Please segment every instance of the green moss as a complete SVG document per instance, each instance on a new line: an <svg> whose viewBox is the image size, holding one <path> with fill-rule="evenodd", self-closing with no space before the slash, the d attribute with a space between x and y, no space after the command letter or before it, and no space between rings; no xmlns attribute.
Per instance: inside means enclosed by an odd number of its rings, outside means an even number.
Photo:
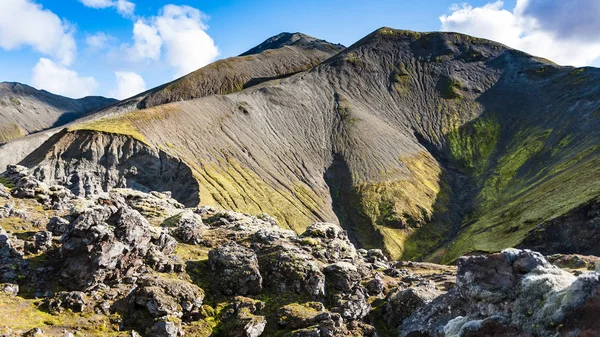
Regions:
<svg viewBox="0 0 600 337"><path fill-rule="evenodd" d="M553 130L530 129L520 131L516 136L504 155L500 157L493 172L483 183L483 187L479 195L478 200L481 205L480 214L490 209L507 200L507 189L513 187L518 184L514 181L519 170L538 153L542 150L546 141Z"/></svg>
<svg viewBox="0 0 600 337"><path fill-rule="evenodd" d="M0 125L0 143L2 143L18 138L25 136L27 134L25 130L24 130L18 125L14 123L6 123L2 125Z"/></svg>
<svg viewBox="0 0 600 337"><path fill-rule="evenodd" d="M345 61L348 63L355 65L357 65L359 62L358 58L354 52L348 52L344 57L344 61Z"/></svg>
<svg viewBox="0 0 600 337"><path fill-rule="evenodd" d="M600 174L600 146L595 145L582 150L575 151L569 147L571 141L569 136L565 136L554 146L546 145L552 130L528 129L518 133L490 173L482 176L482 187L477 197L476 207L471 216L466 218L461 231L455 240L448 247L441 262L450 262L461 255L473 251L496 251L517 245L532 228L545 221L565 214L585 202L600 195L600 182L597 178ZM540 166L546 167L542 170L535 170ZM547 163L542 160L552 160Z"/></svg>
<svg viewBox="0 0 600 337"><path fill-rule="evenodd" d="M278 189L273 187L255 173L244 167L238 161L228 156L226 160L222 160L217 163L206 163L199 166L189 160L190 167L194 168L195 174L200 184L201 196L201 203L205 205L211 205L233 210L238 212L255 214L266 213L274 217L281 227L301 232L309 225L319 219L314 215L322 213L322 208L325 204L323 198L317 195L307 186L301 182L292 183L289 189Z"/></svg>
<svg viewBox="0 0 600 337"><path fill-rule="evenodd" d="M408 178L377 182L359 183L352 187L350 192L338 201L346 206L340 210L347 214L338 214L338 218L350 224L349 232L362 248L383 248L392 258L397 259L403 255L405 242L411 229L422 225L429 221L433 212L433 206L440 188L439 176L441 172L439 167L432 157L425 153L400 159L409 170L404 175L410 177Z"/></svg>
<svg viewBox="0 0 600 337"><path fill-rule="evenodd" d="M86 130L125 135L133 138L146 144L148 143L145 137L140 131L138 127L141 124L159 121L165 118L169 115L178 111L174 105L165 104L161 106L140 110L116 116L107 117L92 121L74 125L68 128L68 131Z"/></svg>
<svg viewBox="0 0 600 337"><path fill-rule="evenodd" d="M6 188L11 189L15 188L15 184L10 180L7 178L3 176L0 176L0 184L4 185Z"/></svg>
<svg viewBox="0 0 600 337"><path fill-rule="evenodd" d="M124 135L133 137L135 139L147 144L147 142L144 135L140 133L136 126L127 118L115 118L109 117L103 119L73 126L68 129L70 131L85 130L94 131Z"/></svg>
<svg viewBox="0 0 600 337"><path fill-rule="evenodd" d="M447 135L450 152L460 167L470 173L477 175L481 174L487 166L490 157L496 148L500 134L500 126L494 117L480 118L473 122L454 129Z"/></svg>
<svg viewBox="0 0 600 337"><path fill-rule="evenodd" d="M584 72L585 68L578 68L570 72L570 75L575 76L582 74Z"/></svg>
<svg viewBox="0 0 600 337"><path fill-rule="evenodd" d="M108 317L91 313L73 313L69 311L54 315L48 313L40 309L41 302L37 300L32 300L11 296L7 294L0 294L0 331L4 328L27 331L36 327L40 328L50 335L59 335L63 329L72 330L80 330L88 336L115 336L119 335L118 326L111 323L110 319L115 317Z"/></svg>
<svg viewBox="0 0 600 337"><path fill-rule="evenodd" d="M439 87L441 96L445 99L453 100L454 99L459 99L463 97L461 90L462 86L459 81L448 78L442 78L438 87Z"/></svg>

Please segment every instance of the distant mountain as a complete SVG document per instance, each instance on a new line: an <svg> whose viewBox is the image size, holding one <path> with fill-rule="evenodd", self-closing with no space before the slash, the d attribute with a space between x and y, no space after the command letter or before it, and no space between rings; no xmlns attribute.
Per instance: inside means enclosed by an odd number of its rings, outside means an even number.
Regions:
<svg viewBox="0 0 600 337"><path fill-rule="evenodd" d="M83 118L56 133L21 162L46 182L65 185L79 195L89 195L118 186L143 190L171 191L174 198L189 206L204 204L256 214L266 212L277 218L279 226L301 232L315 220L338 223L359 247L382 248L392 257L451 262L464 253L498 251L507 247L536 247L546 253L594 253L600 241L600 231L596 226L600 187L600 69L563 67L494 42L456 33L423 33L381 28L344 50L324 54L319 48L290 44L307 38L271 38L254 54L218 61L176 81ZM265 49L280 40L283 48ZM15 152L5 146L1 151Z"/></svg>
<svg viewBox="0 0 600 337"><path fill-rule="evenodd" d="M317 49L327 52L330 51L338 51L345 48L342 44L332 44L324 40L319 39L300 33L289 33L285 32L272 37L255 47L240 55L240 56L244 56L258 54L266 50L273 49L278 49L287 46L292 46Z"/></svg>
<svg viewBox="0 0 600 337"><path fill-rule="evenodd" d="M53 94L43 90L39 90L20 83L10 82L1 82L0 87L0 143L41 130L66 124L92 111L100 109L118 101L108 98L93 96L77 99L73 99Z"/></svg>

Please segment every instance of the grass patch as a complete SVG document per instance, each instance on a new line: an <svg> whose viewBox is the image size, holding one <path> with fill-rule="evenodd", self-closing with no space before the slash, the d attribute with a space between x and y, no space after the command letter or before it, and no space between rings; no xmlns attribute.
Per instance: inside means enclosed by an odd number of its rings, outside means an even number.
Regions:
<svg viewBox="0 0 600 337"><path fill-rule="evenodd" d="M438 88L442 97L442 98L450 100L463 98L462 92L461 94L462 85L459 81L449 78L442 78L438 84Z"/></svg>
<svg viewBox="0 0 600 337"><path fill-rule="evenodd" d="M55 315L50 314L40 309L41 301L25 299L4 294L0 294L0 327L9 328L13 330L18 330L27 331L37 327L52 335L59 335L64 328L71 331L80 330L88 336L119 336L118 326L110 324L110 318L102 315L96 315L92 313L73 313L69 311Z"/></svg>
<svg viewBox="0 0 600 337"><path fill-rule="evenodd" d="M461 168L475 175L480 175L488 165L489 158L496 148L500 134L500 126L495 118L491 117L487 118L482 118L453 130L447 135L450 152Z"/></svg>
<svg viewBox="0 0 600 337"><path fill-rule="evenodd" d="M14 123L7 123L3 125L0 125L0 143L8 142L9 141L13 139L19 138L24 136L27 135L26 131L24 130L18 125Z"/></svg>
<svg viewBox="0 0 600 337"><path fill-rule="evenodd" d="M0 175L0 184L4 185L6 188L11 189L15 188L16 187L14 183L12 181L5 177Z"/></svg>
<svg viewBox="0 0 600 337"><path fill-rule="evenodd" d="M125 118L106 118L100 120L86 123L74 126L69 128L69 131L85 130L124 135L129 136L137 140L147 144L145 137L134 125L129 119Z"/></svg>
<svg viewBox="0 0 600 337"><path fill-rule="evenodd" d="M190 160L185 161L194 169L196 177L200 185L201 197L201 204L209 205L244 213L257 214L266 213L274 217L281 227L301 232L310 224L319 220L317 214L323 214L322 208L325 207L324 197L318 195L302 182L292 182L288 190L273 187L253 172L231 157L216 163L205 163L198 165Z"/></svg>
<svg viewBox="0 0 600 337"><path fill-rule="evenodd" d="M86 130L125 135L131 137L148 145L148 143L144 135L139 130L138 125L150 122L156 122L165 118L169 114L174 113L178 110L172 105L166 105L162 106L156 107L136 111L116 116L107 117L69 127L68 131Z"/></svg>

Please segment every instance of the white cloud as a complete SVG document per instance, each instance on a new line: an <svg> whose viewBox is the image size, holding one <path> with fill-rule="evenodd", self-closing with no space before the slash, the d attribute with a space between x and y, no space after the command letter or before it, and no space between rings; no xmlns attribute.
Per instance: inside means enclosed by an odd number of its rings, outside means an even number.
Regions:
<svg viewBox="0 0 600 337"><path fill-rule="evenodd" d="M110 41L116 39L110 35L107 34L102 32L98 32L98 33L92 35L88 35L86 38L86 43L91 50L95 50L96 51L101 50L107 47L107 46Z"/></svg>
<svg viewBox="0 0 600 337"><path fill-rule="evenodd" d="M42 6L31 0L0 0L0 47L7 50L17 49L23 46L29 46L41 53L55 58L65 65L71 64L75 56L76 50L76 43L73 37L73 30L71 26L68 22L62 20L52 12L42 8Z"/></svg>
<svg viewBox="0 0 600 337"><path fill-rule="evenodd" d="M140 19L135 23L133 33L134 44L127 48L130 59L135 60L149 59L155 61L161 58L161 50L164 49L165 62L175 69L175 76L181 76L208 64L216 59L219 54L218 49L213 40L206 32L207 27L203 20L207 17L197 9L187 6L166 5L158 15L144 20Z"/></svg>
<svg viewBox="0 0 600 337"><path fill-rule="evenodd" d="M600 6L593 0L584 0L575 2L574 0L518 0L515 8L511 11L503 9L504 3L500 0L481 7L473 7L467 4L461 6L455 5L451 8L451 13L440 17L442 31L454 31L498 41L511 47L522 50L534 55L544 57L561 64L578 66L591 65L600 55L600 34L595 34L593 39L582 39L580 32L586 29L585 23L591 29L598 25L596 21L578 21L574 16L570 21L552 23L552 17L556 17L559 12L567 13L569 9L577 8L578 12L596 12L596 18L599 14ZM559 24L564 25L579 26L575 29L570 27L572 34L566 35L564 29L556 29Z"/></svg>
<svg viewBox="0 0 600 337"><path fill-rule="evenodd" d="M116 8L118 13L125 17L133 17L135 9L135 4L126 0L81 0L79 1L88 7L100 9L109 8Z"/></svg>
<svg viewBox="0 0 600 337"><path fill-rule="evenodd" d="M76 72L58 64L47 58L41 58L33 69L32 85L35 87L49 91L53 93L75 98L92 95L97 88L98 84L93 77L80 77Z"/></svg>
<svg viewBox="0 0 600 337"><path fill-rule="evenodd" d="M117 87L108 94L111 96L119 99L123 99L131 97L146 90L145 82L143 78L138 74L134 72L115 72L116 79L117 83Z"/></svg>
<svg viewBox="0 0 600 337"><path fill-rule="evenodd" d="M155 24L162 38L165 45L166 53L166 60L169 65L176 68L176 76L184 75L212 62L219 54L218 49L213 40L205 31L208 27L202 21L205 17L203 13L196 9L188 6L182 6L168 5L163 8L161 15L154 19Z"/></svg>
<svg viewBox="0 0 600 337"><path fill-rule="evenodd" d="M130 47L128 52L131 59L136 60L150 59L155 61L160 59L162 40L158 33L157 29L151 25L145 24L142 20L138 20L134 25L133 34L134 44Z"/></svg>

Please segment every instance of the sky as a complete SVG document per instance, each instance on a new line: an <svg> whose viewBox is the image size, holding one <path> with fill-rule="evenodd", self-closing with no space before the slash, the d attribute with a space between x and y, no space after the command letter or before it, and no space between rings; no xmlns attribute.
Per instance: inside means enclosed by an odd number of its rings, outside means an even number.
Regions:
<svg viewBox="0 0 600 337"><path fill-rule="evenodd" d="M600 66L600 0L512 0L500 1L468 0L464 3L453 0L416 1L412 0L312 0L296 1L256 0L252 1L230 0L0 0L0 81L20 82L58 94L76 98L91 95L100 95L123 99L177 78L219 59L238 55L281 32L300 32L332 42L349 46L371 32L383 26L418 31L454 31L494 40L538 56L544 57L563 65L584 66Z"/></svg>

